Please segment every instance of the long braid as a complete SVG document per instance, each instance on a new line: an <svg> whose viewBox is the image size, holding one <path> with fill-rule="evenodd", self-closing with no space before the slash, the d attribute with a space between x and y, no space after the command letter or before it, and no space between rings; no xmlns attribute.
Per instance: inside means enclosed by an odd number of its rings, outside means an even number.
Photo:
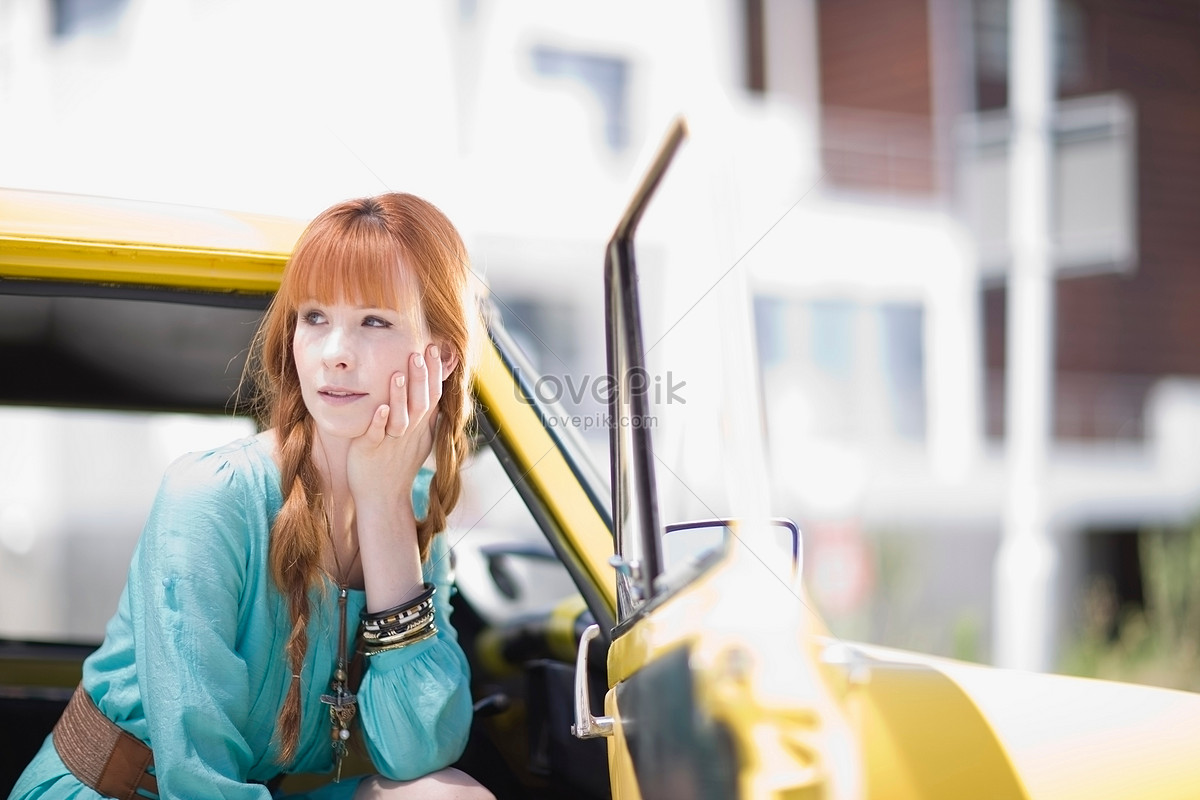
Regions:
<svg viewBox="0 0 1200 800"><path fill-rule="evenodd" d="M448 513L457 503L462 487L459 466L467 451L468 441L466 423L470 413L470 398L465 370L457 370L446 382L442 398L438 404L441 411L434 433L435 472L430 487L428 511L424 519L418 523L417 532L422 561L427 557L433 536L445 529Z"/></svg>
<svg viewBox="0 0 1200 800"><path fill-rule="evenodd" d="M324 517L317 472L310 456L312 445L312 423L310 418L301 415L277 425L280 443L281 486L290 487L275 522L271 543L271 565L273 578L287 602L292 626L285 648L292 676L278 723L279 763L288 764L294 760L298 745L301 717L301 675L308 646L307 628L310 616L308 589L316 579L320 560Z"/></svg>
<svg viewBox="0 0 1200 800"><path fill-rule="evenodd" d="M295 316L276 308L277 297L257 335L253 349L260 419L276 430L279 452L280 486L284 493L282 506L272 525L269 558L272 577L287 606L291 625L285 649L291 675L285 699L277 720L276 743L278 765L290 765L297 755L301 717L301 675L308 646L307 629L311 614L308 590L317 579L322 548L325 519L318 475L311 458L313 438L312 421L304 405L293 360L291 344Z"/></svg>

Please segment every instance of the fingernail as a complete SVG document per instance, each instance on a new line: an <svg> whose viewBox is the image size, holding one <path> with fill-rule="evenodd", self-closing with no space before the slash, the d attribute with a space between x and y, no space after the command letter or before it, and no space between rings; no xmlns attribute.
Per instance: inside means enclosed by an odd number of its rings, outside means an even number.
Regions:
<svg viewBox="0 0 1200 800"><path fill-rule="evenodd" d="M417 367L420 368L424 366L424 361L423 357L419 354L417 354L414 362Z"/></svg>
<svg viewBox="0 0 1200 800"><path fill-rule="evenodd" d="M433 345L430 349L430 354L431 358L435 360L439 358L439 350L437 346Z"/></svg>
<svg viewBox="0 0 1200 800"><path fill-rule="evenodd" d="M405 376L401 374L395 377L395 384L397 388L403 388L405 383Z"/></svg>

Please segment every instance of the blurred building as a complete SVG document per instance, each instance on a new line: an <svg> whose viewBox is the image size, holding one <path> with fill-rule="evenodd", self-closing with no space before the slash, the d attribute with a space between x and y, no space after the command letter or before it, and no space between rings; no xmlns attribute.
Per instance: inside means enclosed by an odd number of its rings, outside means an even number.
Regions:
<svg viewBox="0 0 1200 800"><path fill-rule="evenodd" d="M503 318L570 412L592 416L604 408L591 391L573 393L567 377L604 373L602 249L651 147L673 114L689 112L698 138L719 119L730 147L723 206L665 185L663 208L713 206L706 216L647 219L645 290L652 296L655 269L700 296L716 280L687 272L700 232L714 220L730 228L722 263L744 263L754 307L775 503L805 528L810 589L839 634L987 660L992 608L992 564L1000 537L1005 481L1003 434L1007 15L1005 0L724 0L566 5L548 0L354 4L116 0L0 0L0 183L309 216L337 198L394 188L433 198L460 225ZM1187 519L1200 501L1200 460L1189 440L1200 427L1200 352L1194 351L1191 261L1200 174L1200 19L1184 0L1063 0L1059 6L1056 205L1055 432L1047 490L1061 575L1058 606L1046 610L1068 633L1075 599L1093 571L1112 575L1122 600L1140 601L1135 534L1143 525ZM658 300L661 360L683 380L706 369L704 357L672 325L695 298L671 292ZM607 431L582 431L599 455L606 455Z"/></svg>
<svg viewBox="0 0 1200 800"><path fill-rule="evenodd" d="M838 0L811 3L817 34L821 154L829 195L851 202L905 209L942 209L971 234L978 326L958 330L980 354L975 373L959 373L950 380L979 383L978 457L957 473L931 471L929 427L943 410L932 404L931 339L919 348L912 330L929 324L929 304L881 310L876 334L859 326L868 307L832 285L787 313L811 334L807 367L820 381L778 379L811 402L812 387L834 384L826 406L861 427L869 418L846 410L854 398L888 398L896 438L924 446L926 458L871 444L871 433L844 429L823 438L848 475L845 508L810 526L815 548L827 540L856 589L828 578L842 609L870 635L972 657L987 657L993 559L999 539L1004 496L1005 277L1006 270L1008 3L1004 0ZM1200 174L1200 48L1200 19L1191 3L1060 0L1057 7L1054 199L1053 442L1045 491L1059 565L1057 607L1047 609L1065 642L1077 621L1083 588L1098 575L1111 579L1120 605L1143 603L1136 533L1147 526L1188 521L1200 500L1200 465L1192 444L1199 416L1195 262ZM749 2L752 90L780 91L769 70L772 47L787 47L770 21L780 3ZM876 369L849 368L857 354L880 362ZM801 491L793 496L801 516L814 505ZM782 347L801 339L773 336ZM782 406L771 426L790 414Z"/></svg>

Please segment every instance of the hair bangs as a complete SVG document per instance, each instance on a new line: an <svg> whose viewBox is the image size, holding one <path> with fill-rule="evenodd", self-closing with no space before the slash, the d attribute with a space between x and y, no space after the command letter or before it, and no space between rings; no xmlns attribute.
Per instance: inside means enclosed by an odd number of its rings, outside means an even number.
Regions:
<svg viewBox="0 0 1200 800"><path fill-rule="evenodd" d="M297 311L302 303L313 300L323 304L343 303L399 311L416 325L423 327L422 292L411 267L411 256L398 240L379 221L361 216L319 219L304 235L292 255L287 276L279 291L280 300L292 311Z"/></svg>

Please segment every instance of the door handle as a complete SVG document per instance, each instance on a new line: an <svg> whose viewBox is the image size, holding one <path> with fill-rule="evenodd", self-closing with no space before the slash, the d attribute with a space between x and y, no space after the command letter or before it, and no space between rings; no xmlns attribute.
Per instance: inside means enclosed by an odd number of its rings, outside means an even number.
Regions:
<svg viewBox="0 0 1200 800"><path fill-rule="evenodd" d="M600 634L600 625L592 624L585 629L580 640L577 656L574 680L575 695L574 720L571 731L574 736L581 739L587 739L611 736L614 730L614 722L612 717L606 716L594 717L591 712L588 685L588 661L589 643Z"/></svg>

